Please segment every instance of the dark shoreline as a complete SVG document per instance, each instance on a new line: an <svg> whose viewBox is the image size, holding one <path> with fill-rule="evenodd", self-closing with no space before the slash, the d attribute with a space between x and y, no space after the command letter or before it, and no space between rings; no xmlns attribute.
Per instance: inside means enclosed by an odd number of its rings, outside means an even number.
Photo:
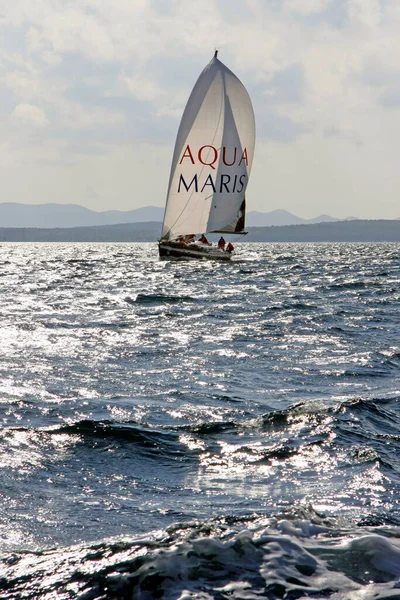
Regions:
<svg viewBox="0 0 400 600"><path fill-rule="evenodd" d="M241 242L400 242L400 220L396 220L356 220L282 226L256 227L248 227L248 236L235 238ZM160 222L135 223L112 225L59 228L20 228L0 227L0 242L156 242L160 236L161 226Z"/></svg>

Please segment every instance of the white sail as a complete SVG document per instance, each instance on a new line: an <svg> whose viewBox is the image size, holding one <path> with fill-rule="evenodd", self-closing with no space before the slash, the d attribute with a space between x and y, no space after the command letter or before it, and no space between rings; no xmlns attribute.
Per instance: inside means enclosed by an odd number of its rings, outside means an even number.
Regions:
<svg viewBox="0 0 400 600"><path fill-rule="evenodd" d="M217 57L217 53L201 74L188 100L179 128L173 157L161 240L175 239L180 235L204 233L214 231L236 231L244 226L244 198L253 159L255 139L255 126L254 115L249 95L241 82Z"/></svg>

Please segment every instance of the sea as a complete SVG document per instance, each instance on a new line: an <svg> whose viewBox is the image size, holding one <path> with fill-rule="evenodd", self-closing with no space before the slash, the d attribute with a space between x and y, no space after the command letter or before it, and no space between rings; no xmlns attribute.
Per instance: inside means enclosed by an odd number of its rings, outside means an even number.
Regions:
<svg viewBox="0 0 400 600"><path fill-rule="evenodd" d="M400 243L246 243L242 242L230 263L159 260L156 243L4 243L0 245L0 599L260 600L269 599L400 600Z"/></svg>

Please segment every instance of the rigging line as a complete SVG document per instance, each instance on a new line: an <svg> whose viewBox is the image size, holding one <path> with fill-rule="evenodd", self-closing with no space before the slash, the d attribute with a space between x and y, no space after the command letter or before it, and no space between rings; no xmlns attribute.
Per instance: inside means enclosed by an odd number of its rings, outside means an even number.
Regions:
<svg viewBox="0 0 400 600"><path fill-rule="evenodd" d="M221 99L221 103L219 115L218 120L212 140L214 142L218 131L221 120L221 115L225 112L223 109L225 106L225 78L224 73L221 72L221 76L223 80L224 88L224 93ZM186 203L183 207L180 213L177 217L175 221L168 230L167 235L171 231L177 222L178 222L189 203L195 191L192 191ZM201 178L201 176L206 165L203 165L199 174ZM211 86L210 84L207 93ZM208 198L206 196L206 201ZM214 78L213 82L216 79ZM168 196L167 199L168 202Z"/></svg>
<svg viewBox="0 0 400 600"><path fill-rule="evenodd" d="M225 109L224 114L224 120L226 117L226 110L227 98L226 83L225 72L222 76L223 90L224 105ZM224 142L224 129L222 133L221 146L222 146ZM215 200L216 204L216 208L217 207L218 201L216 196ZM215 58L217 55L217 51L216 49ZM230 104L229 106L230 110L232 111ZM211 205L211 209L210 212L211 214L212 207ZM209 220L210 218L210 213L208 219ZM219 169L219 164L218 167Z"/></svg>

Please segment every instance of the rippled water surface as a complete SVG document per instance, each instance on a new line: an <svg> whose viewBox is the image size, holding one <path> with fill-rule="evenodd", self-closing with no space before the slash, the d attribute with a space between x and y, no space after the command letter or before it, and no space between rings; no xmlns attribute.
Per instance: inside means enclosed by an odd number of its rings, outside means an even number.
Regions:
<svg viewBox="0 0 400 600"><path fill-rule="evenodd" d="M0 305L1 327L0 380L1 507L0 520L0 598L122 598L187 600L275 598L332 598L336 600L400 598L400 244L240 244L231 264L158 260L156 244L4 244L0 246Z"/></svg>

